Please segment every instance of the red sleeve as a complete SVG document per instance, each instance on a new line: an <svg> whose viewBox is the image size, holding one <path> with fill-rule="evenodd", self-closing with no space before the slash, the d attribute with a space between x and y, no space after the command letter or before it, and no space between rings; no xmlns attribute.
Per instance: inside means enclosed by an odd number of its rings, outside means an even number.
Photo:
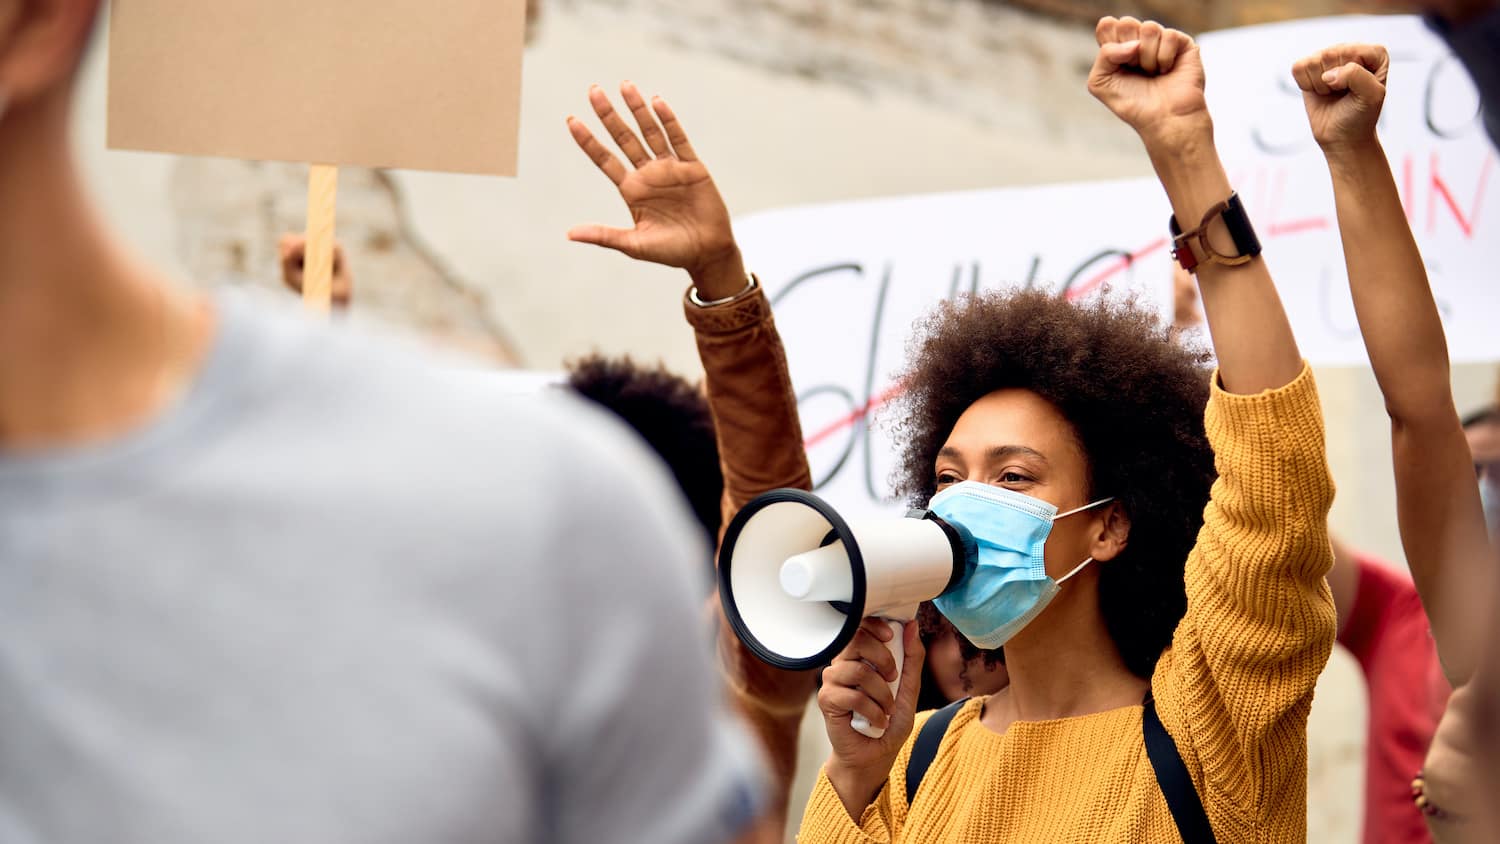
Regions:
<svg viewBox="0 0 1500 844"><path fill-rule="evenodd" d="M1440 667L1427 616L1411 579L1391 566L1357 555L1358 583L1355 601L1339 641L1358 661L1365 676L1369 697L1364 832L1364 842L1391 841L1430 842L1426 825L1410 796L1410 782L1422 765L1449 691Z"/></svg>

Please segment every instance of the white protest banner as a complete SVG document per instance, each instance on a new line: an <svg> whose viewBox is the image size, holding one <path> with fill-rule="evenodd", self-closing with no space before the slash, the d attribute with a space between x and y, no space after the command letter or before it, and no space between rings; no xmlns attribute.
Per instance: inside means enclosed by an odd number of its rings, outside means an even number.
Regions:
<svg viewBox="0 0 1500 844"><path fill-rule="evenodd" d="M1456 362L1500 359L1494 330L1500 311L1500 279L1492 267L1500 249L1500 184L1495 180L1496 154L1482 128L1477 91L1460 63L1417 17L1350 16L1246 28L1203 36L1201 42L1218 144L1231 178L1246 199L1252 220L1268 241L1267 254L1304 354L1315 363L1365 365L1366 359L1350 301L1326 162L1309 131L1301 94L1289 75L1293 61L1340 41L1386 44L1392 59L1387 100L1382 112L1380 135L1401 192L1409 222L1425 258L1434 294L1442 311L1451 354Z"/></svg>
<svg viewBox="0 0 1500 844"><path fill-rule="evenodd" d="M840 507L869 509L883 503L896 451L886 431L866 419L896 393L892 378L901 365L914 321L941 299L960 293L1016 285L1063 291L1076 299L1099 294L1107 283L1113 296L1133 291L1166 302L1172 281L1165 224L1171 208L1154 180L1133 181L938 195L803 208L758 215L739 224L739 236L771 298L788 357L817 490Z"/></svg>
<svg viewBox="0 0 1500 844"><path fill-rule="evenodd" d="M898 453L877 411L896 394L892 377L902 363L914 322L940 300L955 293L1020 285L1056 291L1073 298L1138 295L1171 316L1172 273L1166 222L1171 211L1159 184L1150 179L897 198L774 211L747 217L736 224L742 245L765 285L786 345L818 491L846 510L891 509L887 482ZM1293 60L1338 41L1367 40L1390 45L1395 60L1382 134L1427 263L1456 362L1500 358L1492 327L1500 323L1500 284L1491 268L1500 249L1500 187L1492 177L1496 158L1481 128L1473 85L1442 44L1413 17L1349 17L1256 27L1207 35L1202 40L1218 142L1263 243L1303 353L1317 365L1363 364L1365 359L1347 288L1326 166L1310 135L1299 94L1289 79Z"/></svg>

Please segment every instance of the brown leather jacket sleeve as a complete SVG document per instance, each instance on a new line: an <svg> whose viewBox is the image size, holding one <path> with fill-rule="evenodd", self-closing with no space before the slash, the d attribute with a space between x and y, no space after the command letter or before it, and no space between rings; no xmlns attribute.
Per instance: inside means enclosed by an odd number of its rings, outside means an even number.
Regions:
<svg viewBox="0 0 1500 844"><path fill-rule="evenodd" d="M812 481L784 351L764 291L758 287L743 297L721 305L701 307L684 298L685 316L694 330L705 373L708 399L715 426L725 486L722 502L723 524L719 538L736 512L757 495L776 488L811 489ZM725 679L742 713L760 740L773 774L772 815L784 823L796 761L798 735L803 713L816 685L817 671L787 672L765 665L746 649L723 618L714 593L712 611L719 615L718 652Z"/></svg>
<svg viewBox="0 0 1500 844"><path fill-rule="evenodd" d="M707 395L715 426L725 486L722 502L723 523L719 536L737 511L757 495L773 489L787 487L810 490L812 481L784 350L763 290L759 287L730 303L704 308L684 298L685 316L695 332L697 345L706 375Z"/></svg>

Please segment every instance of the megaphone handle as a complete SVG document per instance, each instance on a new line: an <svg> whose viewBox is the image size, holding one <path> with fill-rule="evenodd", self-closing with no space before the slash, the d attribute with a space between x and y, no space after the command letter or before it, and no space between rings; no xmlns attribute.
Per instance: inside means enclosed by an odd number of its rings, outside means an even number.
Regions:
<svg viewBox="0 0 1500 844"><path fill-rule="evenodd" d="M886 645L894 660L898 679L889 683L893 700L898 690L904 661L904 629L905 621L897 618L881 617L890 627L893 634L892 638ZM882 738L885 732L885 728L872 726L863 715L856 713L852 716L851 725L854 730L872 739Z"/></svg>

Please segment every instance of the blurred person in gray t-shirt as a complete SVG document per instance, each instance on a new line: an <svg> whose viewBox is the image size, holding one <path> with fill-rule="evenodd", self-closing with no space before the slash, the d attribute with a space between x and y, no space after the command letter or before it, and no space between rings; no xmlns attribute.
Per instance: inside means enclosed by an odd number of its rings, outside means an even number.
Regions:
<svg viewBox="0 0 1500 844"><path fill-rule="evenodd" d="M103 842L715 842L758 835L759 772L752 747L723 710L696 608L702 544L666 474L619 425L567 398L508 397L462 388L416 354L304 321L231 293L203 301L177 292L120 248L95 219L68 151L72 77L97 12L98 0L0 1L0 842Z"/></svg>

